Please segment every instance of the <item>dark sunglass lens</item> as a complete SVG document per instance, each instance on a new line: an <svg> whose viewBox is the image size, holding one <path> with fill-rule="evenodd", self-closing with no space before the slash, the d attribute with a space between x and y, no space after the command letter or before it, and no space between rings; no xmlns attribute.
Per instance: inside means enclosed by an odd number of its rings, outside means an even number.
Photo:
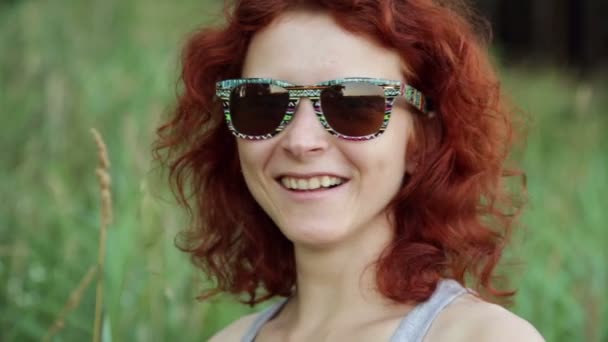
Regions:
<svg viewBox="0 0 608 342"><path fill-rule="evenodd" d="M384 120L385 110L385 100L383 88L379 86L362 82L347 82L340 85L335 85L328 88L323 91L321 97L321 106L328 123L334 130L341 134L349 136L357 137L369 135L378 132L382 125Z"/></svg>
<svg viewBox="0 0 608 342"><path fill-rule="evenodd" d="M258 136L272 133L280 124L286 112L289 101L289 95L287 90L281 87L270 84L245 84L237 86L233 89L230 97L230 112L233 126L239 133L254 136Z"/></svg>

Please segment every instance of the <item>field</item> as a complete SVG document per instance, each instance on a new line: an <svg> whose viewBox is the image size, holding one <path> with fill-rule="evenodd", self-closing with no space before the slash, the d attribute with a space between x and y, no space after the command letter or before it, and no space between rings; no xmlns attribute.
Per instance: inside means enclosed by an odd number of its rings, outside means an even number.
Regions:
<svg viewBox="0 0 608 342"><path fill-rule="evenodd" d="M175 205L162 173L150 158L155 129L174 101L179 49L187 34L202 22L219 22L217 1L159 1L149 8L143 0L58 0L0 1L0 193L5 199L0 207L0 341L80 341L92 338L95 316L96 286L103 284L102 341L201 341L233 319L252 309L241 306L234 298L222 297L201 304L194 299L205 284L205 279L174 246L174 235L187 224L184 215ZM608 206L608 116L608 76L600 71L584 79L553 67L501 67L505 89L531 118L525 148L515 156L527 173L529 204L523 218L524 227L515 235L504 269L519 292L511 309L534 324L549 341L608 341ZM96 178L97 148L89 129L96 128L105 139L110 161L113 219L107 231L103 278L96 277L100 232L100 194Z"/></svg>

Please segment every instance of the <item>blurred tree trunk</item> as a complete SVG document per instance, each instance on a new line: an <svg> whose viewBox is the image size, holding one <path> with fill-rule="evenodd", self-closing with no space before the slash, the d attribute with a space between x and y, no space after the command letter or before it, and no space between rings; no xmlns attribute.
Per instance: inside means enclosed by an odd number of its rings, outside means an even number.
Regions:
<svg viewBox="0 0 608 342"><path fill-rule="evenodd" d="M608 15L608 0L476 0L477 6L493 24L495 43L499 44L503 49L507 62L544 61L577 67L583 70L588 70L594 66L604 65L608 67L608 26L605 19Z"/></svg>

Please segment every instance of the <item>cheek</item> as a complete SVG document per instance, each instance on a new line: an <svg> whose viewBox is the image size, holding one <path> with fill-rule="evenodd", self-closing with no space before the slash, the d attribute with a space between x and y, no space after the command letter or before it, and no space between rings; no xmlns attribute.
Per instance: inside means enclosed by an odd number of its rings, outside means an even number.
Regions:
<svg viewBox="0 0 608 342"><path fill-rule="evenodd" d="M414 135L413 129L414 125L412 114L400 108L395 108L392 118L386 133L386 137L389 142L387 142L391 149L395 159L400 158L405 163L408 157L407 153Z"/></svg>
<svg viewBox="0 0 608 342"><path fill-rule="evenodd" d="M251 179L255 172L256 166L254 162L256 159L255 157L256 153L255 149L248 145L248 142L243 142L239 141L237 144L237 152L239 160L241 171L244 178L251 191Z"/></svg>
<svg viewBox="0 0 608 342"><path fill-rule="evenodd" d="M401 145L395 144L397 142L375 144L371 145L371 140L367 146L363 145L349 146L349 149L343 149L348 157L349 161L354 167L359 176L363 178L365 182L369 181L373 182L384 181L388 179L394 179L405 173L405 143L401 142Z"/></svg>
<svg viewBox="0 0 608 342"><path fill-rule="evenodd" d="M272 145L267 141L248 141L239 139L237 142L237 151L241 169L244 177L247 183L252 184L255 180L259 181L262 175L264 169L272 153Z"/></svg>
<svg viewBox="0 0 608 342"><path fill-rule="evenodd" d="M368 148L365 153L360 154L357 162L361 165L366 165L368 172L372 172L382 177L400 178L405 174L406 168L408 141L411 135L411 127L406 113L398 113L395 117L391 118L391 122L386 132L376 141L371 141L375 144Z"/></svg>
<svg viewBox="0 0 608 342"><path fill-rule="evenodd" d="M255 163L256 159L256 150L247 145L247 141L243 144L239 143L238 145L237 151L240 165L241 175L240 175L244 180L247 188L253 197L259 200L259 176L260 172L258 170L262 167Z"/></svg>

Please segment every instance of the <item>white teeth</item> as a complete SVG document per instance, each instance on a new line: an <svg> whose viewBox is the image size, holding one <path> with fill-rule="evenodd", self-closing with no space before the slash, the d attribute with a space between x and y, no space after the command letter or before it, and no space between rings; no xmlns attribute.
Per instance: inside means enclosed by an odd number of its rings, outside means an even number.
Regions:
<svg viewBox="0 0 608 342"><path fill-rule="evenodd" d="M320 188L321 184L319 183L321 182L319 178L313 178L309 180L308 184L308 188L311 189L316 189Z"/></svg>
<svg viewBox="0 0 608 342"><path fill-rule="evenodd" d="M286 177L282 177L280 181L287 188L294 190L315 190L321 188L327 188L336 185L342 184L344 180L337 177L329 176L321 176L319 177L313 177L306 179L300 178Z"/></svg>
<svg viewBox="0 0 608 342"><path fill-rule="evenodd" d="M331 183L329 176L323 176L321 181L321 185L324 187L328 187L332 184Z"/></svg>
<svg viewBox="0 0 608 342"><path fill-rule="evenodd" d="M304 190L308 190L308 184L307 180L301 179L300 178L297 182L297 188L300 189Z"/></svg>

